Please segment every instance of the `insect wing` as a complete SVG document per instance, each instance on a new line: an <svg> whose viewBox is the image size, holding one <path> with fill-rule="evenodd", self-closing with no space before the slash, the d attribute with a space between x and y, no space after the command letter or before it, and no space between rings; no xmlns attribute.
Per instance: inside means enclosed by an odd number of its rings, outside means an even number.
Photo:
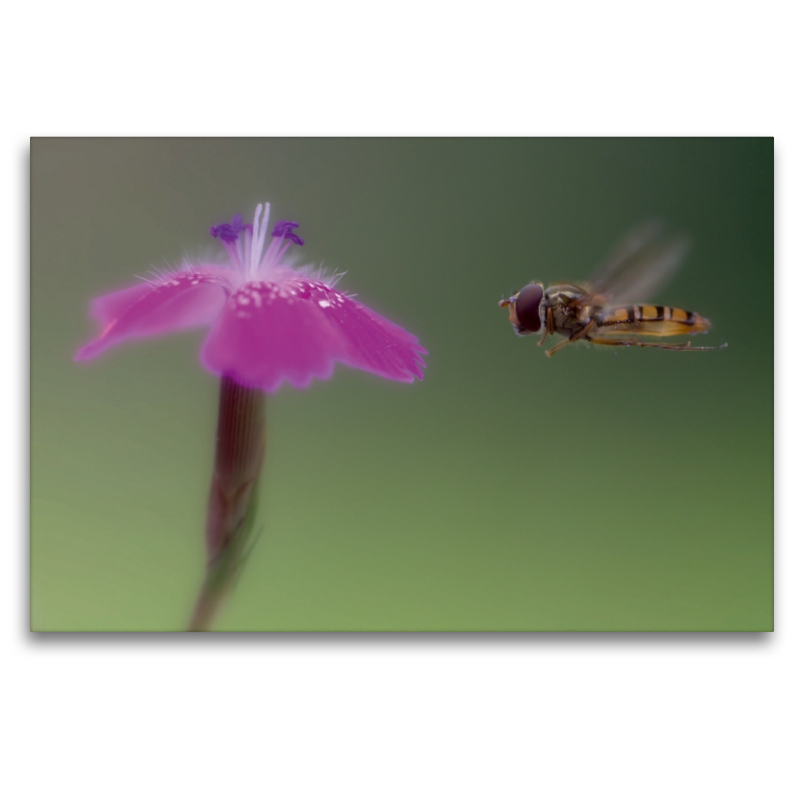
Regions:
<svg viewBox="0 0 800 800"><path fill-rule="evenodd" d="M589 280L592 292L590 299L592 304L607 307L617 307L645 303L675 274L684 259L689 247L688 237L668 233L663 223L657 220L652 220L629 233L619 244L608 259Z"/></svg>

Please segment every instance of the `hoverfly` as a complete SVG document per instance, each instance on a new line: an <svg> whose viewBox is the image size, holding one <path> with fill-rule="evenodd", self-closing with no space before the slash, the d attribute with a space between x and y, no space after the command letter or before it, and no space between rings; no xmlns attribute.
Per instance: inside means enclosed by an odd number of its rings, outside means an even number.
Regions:
<svg viewBox="0 0 800 800"><path fill-rule="evenodd" d="M541 333L540 347L550 333L566 338L545 352L548 357L569 344L581 340L600 345L649 347L681 351L723 350L728 343L712 347L691 346L690 342L667 344L641 341L640 336L663 337L707 332L711 326L709 321L696 313L666 306L631 304L645 302L679 267L688 249L688 240L680 236L667 236L662 222L651 221L627 235L608 259L585 284L570 283L554 284L545 288L541 282L533 281L508 299L503 298L499 303L501 308L509 307L509 319L519 336Z"/></svg>

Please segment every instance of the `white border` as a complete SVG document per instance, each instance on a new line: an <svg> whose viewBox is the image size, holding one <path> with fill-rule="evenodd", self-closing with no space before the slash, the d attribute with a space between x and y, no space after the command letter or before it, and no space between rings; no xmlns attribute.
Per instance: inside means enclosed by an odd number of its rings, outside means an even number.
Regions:
<svg viewBox="0 0 800 800"><path fill-rule="evenodd" d="M10 293L2 322L13 387L4 394L4 490L10 523L2 540L3 598L4 731L9 797L307 797L788 797L797 791L794 738L798 708L798 611L797 504L797 400L792 331L797 278L798 158L796 25L775 1L748 6L702 2L529 5L432 3L189 4L145 1L131 6L81 2L18 4L4 24L3 216L13 244L5 269ZM33 135L453 135L776 135L777 239L777 634L767 635L295 637L193 641L154 637L39 637L27 631L27 469L27 326L28 136Z"/></svg>

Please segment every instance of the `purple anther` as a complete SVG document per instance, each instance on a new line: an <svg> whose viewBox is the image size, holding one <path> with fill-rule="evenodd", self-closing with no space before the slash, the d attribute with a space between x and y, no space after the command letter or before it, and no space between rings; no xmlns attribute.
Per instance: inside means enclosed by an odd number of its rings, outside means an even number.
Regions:
<svg viewBox="0 0 800 800"><path fill-rule="evenodd" d="M231 223L222 223L209 229L210 234L216 238L220 238L224 243L232 244L238 240L239 234L243 229L250 229L252 232L252 226L243 224L242 214L237 214L232 218Z"/></svg>
<svg viewBox="0 0 800 800"><path fill-rule="evenodd" d="M271 235L275 237L289 238L294 243L302 246L305 240L291 231L299 227L299 223L291 221L280 221L276 223Z"/></svg>

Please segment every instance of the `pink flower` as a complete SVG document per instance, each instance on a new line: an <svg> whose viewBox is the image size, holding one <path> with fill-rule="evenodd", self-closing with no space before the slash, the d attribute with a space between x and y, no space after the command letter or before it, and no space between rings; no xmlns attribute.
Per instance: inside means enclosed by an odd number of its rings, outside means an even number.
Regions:
<svg viewBox="0 0 800 800"><path fill-rule="evenodd" d="M269 205L257 206L253 225L243 224L241 214L209 231L220 240L228 254L227 263L189 264L141 284L94 299L90 313L100 323L101 334L77 353L76 360L88 360L126 339L159 335L206 324L212 328L200 352L202 366L219 375L227 375L240 384L274 392L285 380L297 387L307 387L313 378L328 379L336 361L403 383L422 378L424 349L412 335L334 288L339 276L328 277L309 266L293 268L285 258L292 245L303 245L303 239L293 232L299 224L285 221L276 223L267 247Z"/></svg>

